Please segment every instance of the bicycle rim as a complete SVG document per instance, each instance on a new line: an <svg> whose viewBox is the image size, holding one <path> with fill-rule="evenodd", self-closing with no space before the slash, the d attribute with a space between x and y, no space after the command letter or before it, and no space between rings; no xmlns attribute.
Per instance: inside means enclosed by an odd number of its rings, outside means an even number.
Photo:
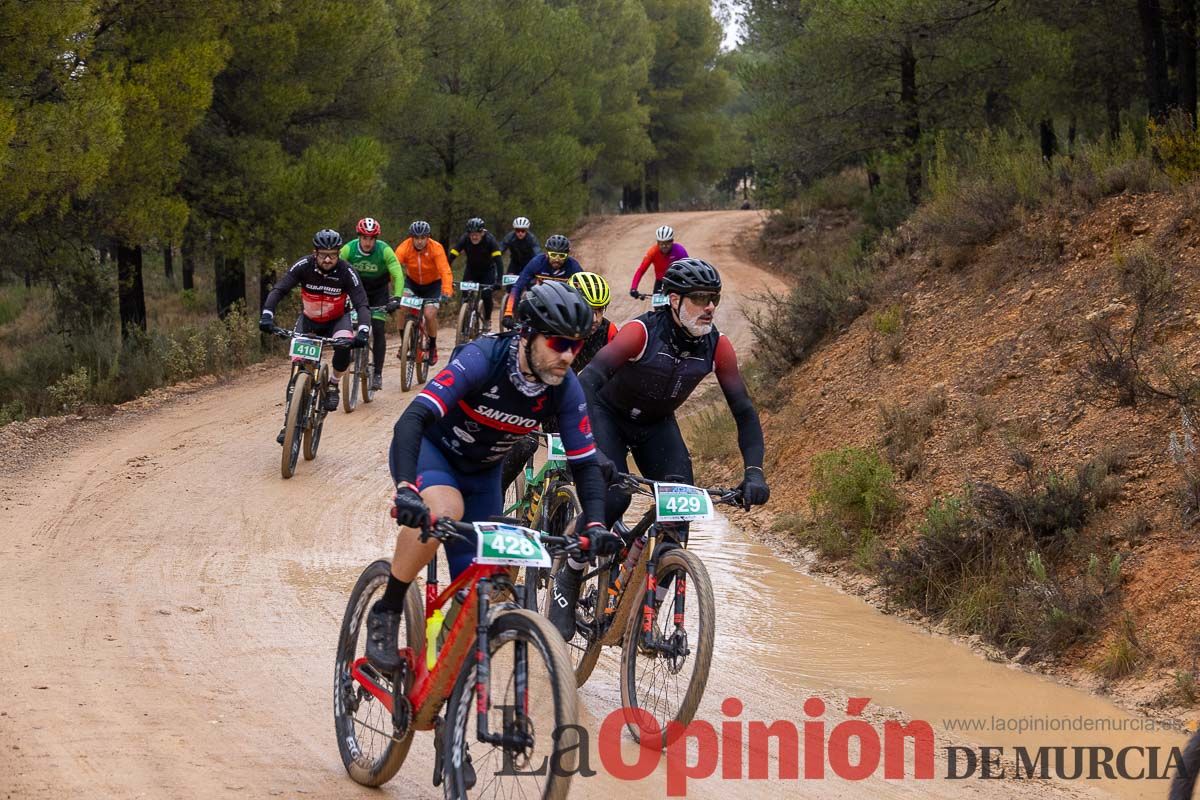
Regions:
<svg viewBox="0 0 1200 800"><path fill-rule="evenodd" d="M657 573L658 586L667 588L666 596L658 605L653 627L658 641L686 636L687 655L673 658L659 652L645 652L641 645L642 617L640 604L624 638L621 665L621 694L627 725L634 739L646 746L665 747L680 731L670 736L666 727L672 720L684 726L691 721L703 695L711 663L715 621L715 608L710 580L702 562L692 553L682 549L672 549L660 558ZM686 602L681 635L674 623L674 598L676 579L686 576ZM631 709L639 709L655 720L654 725L643 727L642 715L633 714Z"/></svg>
<svg viewBox="0 0 1200 800"><path fill-rule="evenodd" d="M323 424L327 413L324 408L328 383L328 369L326 365L322 365L316 379L318 383L318 391L311 393L316 396L310 402L311 413L309 419L309 423L305 428L303 440L303 452L305 460L312 460L316 457L323 428Z"/></svg>
<svg viewBox="0 0 1200 800"><path fill-rule="evenodd" d="M285 437L282 448L281 465L281 476L286 479L292 477L300 454L303 431L306 425L310 393L311 379L307 372L300 372L294 381L292 394L285 416Z"/></svg>
<svg viewBox="0 0 1200 800"><path fill-rule="evenodd" d="M339 751L348 774L359 784L378 787L395 775L407 755L414 733L410 730L402 739L395 738L391 712L350 675L355 661L365 656L365 635L360 635L368 610L385 588L390 567L387 561L380 560L369 565L359 578L350 596L340 629L335 662L334 691L334 719ZM405 598L404 624L398 641L401 647L410 646L418 653L423 643L423 627L418 623L422 616L419 591L414 585ZM379 684L391 690L390 679L379 676Z"/></svg>
<svg viewBox="0 0 1200 800"><path fill-rule="evenodd" d="M429 339L422 325L415 337L414 348L418 340L420 344L415 360L416 362L416 375L418 383L424 383L427 379L429 365L427 359L430 352L429 343Z"/></svg>
<svg viewBox="0 0 1200 800"><path fill-rule="evenodd" d="M405 323L402 336L400 354L401 352L401 391L407 391L412 387L414 379L416 355L416 344L415 340L416 324L410 317Z"/></svg>
<svg viewBox="0 0 1200 800"><path fill-rule="evenodd" d="M470 317L470 304L463 302L460 306L456 327L456 346L470 339L470 326L471 322Z"/></svg>
<svg viewBox="0 0 1200 800"><path fill-rule="evenodd" d="M350 369L344 372L341 380L342 408L345 413L351 413L357 408L359 392L359 382L360 367L357 353Z"/></svg>
<svg viewBox="0 0 1200 800"><path fill-rule="evenodd" d="M371 403L374 397L374 391L371 387L371 383L374 373L374 369L373 356L369 355L373 352L373 344L374 338L361 352L361 367L358 372L357 376L360 389L359 389L361 397L364 403Z"/></svg>
<svg viewBox="0 0 1200 800"><path fill-rule="evenodd" d="M578 700L571 669L560 638L546 620L527 610L515 609L500 612L490 624L491 692L488 725L491 732L520 730L533 736L533 746L517 753L476 740L475 659L468 658L456 682L447 709L443 748L445 759L444 789L446 798L543 798L550 800L565 798L578 760L579 737L577 729L568 727L578 724ZM517 665L524 660L529 689L527 701L528 715L517 714L516 679ZM468 754L477 779L473 789L466 789L464 770ZM544 774L516 774L538 772L543 762L548 766Z"/></svg>

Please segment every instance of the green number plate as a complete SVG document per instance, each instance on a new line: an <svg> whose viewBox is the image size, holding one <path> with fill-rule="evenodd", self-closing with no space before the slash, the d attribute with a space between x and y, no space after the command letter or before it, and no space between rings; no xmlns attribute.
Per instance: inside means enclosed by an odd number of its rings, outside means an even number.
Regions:
<svg viewBox="0 0 1200 800"><path fill-rule="evenodd" d="M302 338L292 337L290 344L290 357L317 362L319 362L321 357L322 345L320 341Z"/></svg>
<svg viewBox="0 0 1200 800"><path fill-rule="evenodd" d="M657 308L668 304L668 296L665 294L653 294L652 296L651 303L653 308Z"/></svg>
<svg viewBox="0 0 1200 800"><path fill-rule="evenodd" d="M712 519L714 515L710 497L705 491L691 485L664 483L656 483L655 490L657 517L658 521L700 521Z"/></svg>
<svg viewBox="0 0 1200 800"><path fill-rule="evenodd" d="M503 523L485 522L475 522L474 526L478 537L477 553L475 562L479 564L528 566L549 568L552 564L549 555L540 541L540 533L532 529Z"/></svg>
<svg viewBox="0 0 1200 800"><path fill-rule="evenodd" d="M502 278L502 285L506 287L515 284L519 276L512 274L505 274Z"/></svg>
<svg viewBox="0 0 1200 800"><path fill-rule="evenodd" d="M556 434L546 434L547 438L547 442L548 454L547 458L548 462L556 462L561 465L566 462L566 453L560 437Z"/></svg>
<svg viewBox="0 0 1200 800"><path fill-rule="evenodd" d="M404 295L401 299L401 305L408 308L419 309L422 307L422 299L412 295Z"/></svg>
<svg viewBox="0 0 1200 800"><path fill-rule="evenodd" d="M460 290L465 291L475 291L479 289L480 284L477 282L467 282L463 281L465 282L460 282Z"/></svg>

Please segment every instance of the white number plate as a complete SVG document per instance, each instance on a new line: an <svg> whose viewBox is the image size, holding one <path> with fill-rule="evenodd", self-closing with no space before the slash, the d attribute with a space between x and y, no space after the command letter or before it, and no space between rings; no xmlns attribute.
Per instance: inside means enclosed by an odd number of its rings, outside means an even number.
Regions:
<svg viewBox="0 0 1200 800"><path fill-rule="evenodd" d="M515 284L519 276L512 274L505 274L502 278L502 285L506 287Z"/></svg>
<svg viewBox="0 0 1200 800"><path fill-rule="evenodd" d="M413 295L404 295L401 299L401 305L408 308L419 309L423 307L422 299Z"/></svg>
<svg viewBox="0 0 1200 800"><path fill-rule="evenodd" d="M655 487L656 507L658 521L670 522L697 521L709 520L713 518L713 507L709 495L703 490L693 486L681 484L657 483Z"/></svg>
<svg viewBox="0 0 1200 800"><path fill-rule="evenodd" d="M322 350L322 342L315 340L298 337L293 337L290 342L289 354L291 358L319 362Z"/></svg>
<svg viewBox="0 0 1200 800"><path fill-rule="evenodd" d="M460 282L460 289L463 291L478 291L480 284L477 282Z"/></svg>
<svg viewBox="0 0 1200 800"><path fill-rule="evenodd" d="M652 296L651 303L653 308L657 308L668 304L668 296L665 294L653 294Z"/></svg>
<svg viewBox="0 0 1200 800"><path fill-rule="evenodd" d="M547 458L548 462L565 463L567 459L564 447L560 437L556 434L546 434L547 440L548 457Z"/></svg>
<svg viewBox="0 0 1200 800"><path fill-rule="evenodd" d="M540 541L540 531L504 523L484 522L475 522L474 526L478 537L477 552L475 563L493 565L508 565L542 567L547 568L551 566L551 561L548 553Z"/></svg>

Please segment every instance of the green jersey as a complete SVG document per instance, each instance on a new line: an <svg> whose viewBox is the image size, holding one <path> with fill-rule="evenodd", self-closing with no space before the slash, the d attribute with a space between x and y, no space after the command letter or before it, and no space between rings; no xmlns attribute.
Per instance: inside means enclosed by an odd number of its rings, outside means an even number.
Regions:
<svg viewBox="0 0 1200 800"><path fill-rule="evenodd" d="M403 293L405 278L403 269L391 247L381 240L377 240L370 253L361 252L358 239L354 239L343 246L340 252L341 258L349 262L360 277L373 305L381 304L380 294L387 291L389 274L393 285L390 296L397 296ZM372 312L373 318L383 319L386 315L381 311Z"/></svg>

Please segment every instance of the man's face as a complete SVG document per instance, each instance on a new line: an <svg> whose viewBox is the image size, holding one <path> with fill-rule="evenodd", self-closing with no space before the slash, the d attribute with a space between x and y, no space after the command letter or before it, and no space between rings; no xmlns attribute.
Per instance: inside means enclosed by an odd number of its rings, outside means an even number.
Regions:
<svg viewBox="0 0 1200 800"><path fill-rule="evenodd" d="M469 241L474 245L478 245L482 239L483 235L483 232L477 232L469 232L468 237Z"/></svg>
<svg viewBox="0 0 1200 800"><path fill-rule="evenodd" d="M593 309L593 322L589 333L595 333L599 328L604 318L605 309Z"/></svg>
<svg viewBox="0 0 1200 800"><path fill-rule="evenodd" d="M359 247L363 253L369 253L373 251L373 248L377 239L377 236L372 236L362 235L359 239Z"/></svg>
<svg viewBox="0 0 1200 800"><path fill-rule="evenodd" d="M339 250L323 250L319 249L314 251L318 268L325 272L331 271L337 264L339 257Z"/></svg>
<svg viewBox="0 0 1200 800"><path fill-rule="evenodd" d="M665 254L664 255L669 253L673 245L673 241L667 241L665 242L658 242L658 247L661 253Z"/></svg>
<svg viewBox="0 0 1200 800"><path fill-rule="evenodd" d="M518 228L519 229L514 229L515 236L519 239L524 239L527 234L527 230Z"/></svg>
<svg viewBox="0 0 1200 800"><path fill-rule="evenodd" d="M565 262L567 260L568 254L555 252L547 252L547 257L552 267L556 269L560 268Z"/></svg>
<svg viewBox="0 0 1200 800"><path fill-rule="evenodd" d="M555 386L561 384L583 344L582 340L577 340L554 336L550 337L536 333L531 343L530 353L535 374L547 385Z"/></svg>
<svg viewBox="0 0 1200 800"><path fill-rule="evenodd" d="M684 296L681 305L679 301L680 295L673 293L669 295L669 301L676 321L687 330L690 335L695 336L707 335L712 329L715 310L720 301L720 294L716 292L696 292Z"/></svg>
<svg viewBox="0 0 1200 800"><path fill-rule="evenodd" d="M429 235L424 236L412 236L413 247L419 251L423 250L426 246L429 240Z"/></svg>

